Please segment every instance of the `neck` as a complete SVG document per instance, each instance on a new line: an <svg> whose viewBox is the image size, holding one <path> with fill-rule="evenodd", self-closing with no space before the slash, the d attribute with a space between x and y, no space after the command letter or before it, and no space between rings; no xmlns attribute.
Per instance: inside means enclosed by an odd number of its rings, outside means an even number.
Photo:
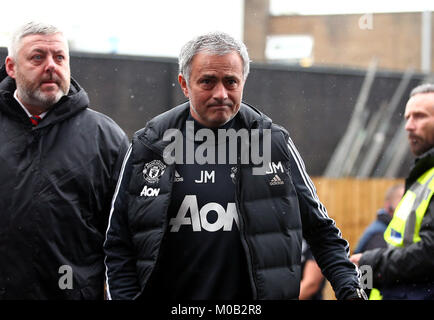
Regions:
<svg viewBox="0 0 434 320"><path fill-rule="evenodd" d="M31 103L24 102L22 98L20 98L18 91L16 91L14 96L25 109L32 115L38 115L42 113L47 111L49 108L48 106L48 108L45 106L38 106L30 104Z"/></svg>
<svg viewBox="0 0 434 320"><path fill-rule="evenodd" d="M32 106L27 104L23 104L26 109L28 110L30 114L35 115L39 115L47 111L47 108L38 107L36 106Z"/></svg>

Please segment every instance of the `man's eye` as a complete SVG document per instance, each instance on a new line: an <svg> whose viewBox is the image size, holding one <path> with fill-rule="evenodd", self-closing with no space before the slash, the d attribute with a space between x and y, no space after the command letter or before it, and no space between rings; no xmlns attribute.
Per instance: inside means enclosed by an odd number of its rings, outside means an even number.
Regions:
<svg viewBox="0 0 434 320"><path fill-rule="evenodd" d="M56 59L59 61L62 61L66 58L62 55L58 55L57 57L56 55Z"/></svg>
<svg viewBox="0 0 434 320"><path fill-rule="evenodd" d="M238 84L238 81L235 79L229 79L226 81L226 85L231 88L236 88Z"/></svg>
<svg viewBox="0 0 434 320"><path fill-rule="evenodd" d="M38 61L42 59L42 55L35 55L31 58L34 60Z"/></svg>

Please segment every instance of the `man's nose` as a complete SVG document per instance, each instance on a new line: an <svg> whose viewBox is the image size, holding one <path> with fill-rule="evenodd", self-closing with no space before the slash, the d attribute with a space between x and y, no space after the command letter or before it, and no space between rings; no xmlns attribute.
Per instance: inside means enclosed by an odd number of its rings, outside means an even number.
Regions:
<svg viewBox="0 0 434 320"><path fill-rule="evenodd" d="M226 88L223 83L219 83L215 86L214 91L214 97L215 99L223 101L227 99L228 97L228 93Z"/></svg>
<svg viewBox="0 0 434 320"><path fill-rule="evenodd" d="M412 117L410 117L406 120L405 129L407 131L413 131L415 129L414 120L413 122Z"/></svg>
<svg viewBox="0 0 434 320"><path fill-rule="evenodd" d="M51 72L53 72L55 70L56 66L56 61L55 63L54 57L53 57L49 55L47 57L46 64L46 68L45 66L46 71Z"/></svg>

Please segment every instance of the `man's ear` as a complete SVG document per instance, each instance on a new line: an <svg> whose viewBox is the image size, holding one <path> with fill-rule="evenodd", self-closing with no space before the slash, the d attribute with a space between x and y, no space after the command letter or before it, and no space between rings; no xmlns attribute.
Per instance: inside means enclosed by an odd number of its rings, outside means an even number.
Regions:
<svg viewBox="0 0 434 320"><path fill-rule="evenodd" d="M6 71L7 73L10 77L15 79L15 71L16 65L15 61L12 57L8 56L7 57L5 61Z"/></svg>
<svg viewBox="0 0 434 320"><path fill-rule="evenodd" d="M189 94L188 87L186 80L181 73L180 75L179 73L178 77L178 81L184 94L187 98L189 98Z"/></svg>

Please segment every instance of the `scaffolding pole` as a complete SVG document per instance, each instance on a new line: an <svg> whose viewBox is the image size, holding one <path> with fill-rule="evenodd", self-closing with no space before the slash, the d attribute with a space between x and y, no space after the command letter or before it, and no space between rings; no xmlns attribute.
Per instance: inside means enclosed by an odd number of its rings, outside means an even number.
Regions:
<svg viewBox="0 0 434 320"><path fill-rule="evenodd" d="M368 149L372 142L374 138L375 133L376 133L387 110L388 102L384 100L380 105L380 107L371 118L369 122L365 131L365 137L363 145L361 148L359 153L364 151ZM358 173L361 163L361 158L362 157L358 156L357 160L354 164L351 171L350 176L357 176L357 171Z"/></svg>
<svg viewBox="0 0 434 320"><path fill-rule="evenodd" d="M361 167L357 175L357 177L361 178L370 176L372 171L380 156L382 151L386 136L390 126L391 120L399 104L402 99L403 95L409 84L414 72L412 68L408 68L405 72L390 102L386 113L380 125L379 129L374 136L374 138L362 162Z"/></svg>
<svg viewBox="0 0 434 320"><path fill-rule="evenodd" d="M376 58L372 59L368 69L366 75L350 120L345 133L339 142L330 159L324 172L324 176L329 177L340 177L342 174L343 165L354 140L362 126L364 115L364 110L370 91L372 85L374 81L378 63Z"/></svg>
<svg viewBox="0 0 434 320"><path fill-rule="evenodd" d="M390 159L387 160L387 164L386 168L379 168L379 173L383 172L383 176L387 178L396 178L403 161L409 150L409 145L407 141L407 135L405 129L406 120L404 119L402 122L389 146L385 153Z"/></svg>

